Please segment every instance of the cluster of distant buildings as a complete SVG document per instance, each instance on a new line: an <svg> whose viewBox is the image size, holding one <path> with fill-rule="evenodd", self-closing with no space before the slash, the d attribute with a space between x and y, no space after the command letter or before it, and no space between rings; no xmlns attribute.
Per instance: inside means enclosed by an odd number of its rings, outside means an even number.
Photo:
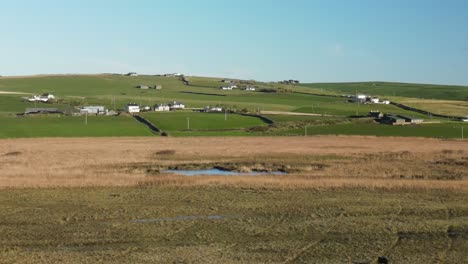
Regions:
<svg viewBox="0 0 468 264"><path fill-rule="evenodd" d="M298 80L289 79L291 80L286 80L280 81L277 83L284 84L298 84L301 82Z"/></svg>
<svg viewBox="0 0 468 264"><path fill-rule="evenodd" d="M55 96L49 93L45 93L41 95L34 95L30 98L23 98L30 102L42 102L46 103L56 99Z"/></svg>
<svg viewBox="0 0 468 264"><path fill-rule="evenodd" d="M238 89L236 82L228 80L223 80L220 82L227 83L227 85L221 86L220 89L223 90L231 90ZM243 88L243 90L248 91L256 91L256 88L254 86L250 86L250 85Z"/></svg>
<svg viewBox="0 0 468 264"><path fill-rule="evenodd" d="M380 99L380 98L367 95L363 94L355 94L357 95L352 95L348 96L350 102L360 103L365 104L390 104L390 101L387 99Z"/></svg>
<svg viewBox="0 0 468 264"><path fill-rule="evenodd" d="M139 85L135 87L141 89L143 90L146 90L151 89L160 90L162 89L162 85L158 84L152 86L146 85Z"/></svg>
<svg viewBox="0 0 468 264"><path fill-rule="evenodd" d="M167 104L157 104L152 107L148 106L140 106L139 104L133 103L129 103L124 106L124 111L131 114L149 111L163 112L166 111L178 110L185 109L185 105L180 102L174 101Z"/></svg>
<svg viewBox="0 0 468 264"><path fill-rule="evenodd" d="M422 124L424 121L424 119L415 117L406 116L404 115L386 114L379 111L371 111L370 113L369 111L369 116L375 118L376 121L382 124L395 125L409 125Z"/></svg>
<svg viewBox="0 0 468 264"><path fill-rule="evenodd" d="M184 76L183 74L179 73L169 73L165 74L159 75L156 76L172 77L180 77ZM136 77L140 75L136 72L130 72L123 75L133 77Z"/></svg>

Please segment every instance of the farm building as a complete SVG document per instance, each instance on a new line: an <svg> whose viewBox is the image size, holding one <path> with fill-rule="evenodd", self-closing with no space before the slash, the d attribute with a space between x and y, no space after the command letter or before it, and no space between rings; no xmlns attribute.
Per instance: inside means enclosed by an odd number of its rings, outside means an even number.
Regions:
<svg viewBox="0 0 468 264"><path fill-rule="evenodd" d="M237 86L235 85L230 85L228 86L224 86L220 88L223 90L232 90L237 88Z"/></svg>
<svg viewBox="0 0 468 264"><path fill-rule="evenodd" d="M244 89L247 91L254 91L257 89L254 87L249 86Z"/></svg>
<svg viewBox="0 0 468 264"><path fill-rule="evenodd" d="M387 115L387 114L383 116L381 120L381 123L392 125L405 125L406 123L405 119L400 117L396 115Z"/></svg>
<svg viewBox="0 0 468 264"><path fill-rule="evenodd" d="M150 87L146 85L138 85L137 88L142 89L150 89Z"/></svg>
<svg viewBox="0 0 468 264"><path fill-rule="evenodd" d="M159 90L163 89L162 88L162 85L158 84L157 83L154 87L154 89Z"/></svg>
<svg viewBox="0 0 468 264"><path fill-rule="evenodd" d="M370 102L373 103L378 104L380 100L378 100L380 99L376 97L372 97L371 99L370 97Z"/></svg>
<svg viewBox="0 0 468 264"><path fill-rule="evenodd" d="M140 108L140 112L146 112L151 110L151 107L149 106L141 106Z"/></svg>
<svg viewBox="0 0 468 264"><path fill-rule="evenodd" d="M158 104L153 107L154 111L161 112L166 111L170 111L170 107L168 105L164 104Z"/></svg>
<svg viewBox="0 0 468 264"><path fill-rule="evenodd" d="M401 115L389 115L385 114L381 120L382 123L396 125L403 125L416 124L420 124L424 122L424 120L420 118L409 117Z"/></svg>
<svg viewBox="0 0 468 264"><path fill-rule="evenodd" d="M138 113L140 112L140 108L138 104L132 103L130 103L125 105L125 112L130 113Z"/></svg>
<svg viewBox="0 0 468 264"><path fill-rule="evenodd" d="M387 99L383 99L381 103L384 104L390 104L390 101Z"/></svg>
<svg viewBox="0 0 468 264"><path fill-rule="evenodd" d="M378 111L370 111L368 115L371 117L376 118L381 118L385 115L382 112Z"/></svg>
<svg viewBox="0 0 468 264"><path fill-rule="evenodd" d="M203 111L206 112L222 112L223 110L224 109L220 107L216 107L206 106Z"/></svg>
<svg viewBox="0 0 468 264"><path fill-rule="evenodd" d="M168 74L164 74L165 77L180 77L184 75L180 73L170 73Z"/></svg>
<svg viewBox="0 0 468 264"><path fill-rule="evenodd" d="M184 109L185 107L186 106L182 103L174 101L174 102L169 103L169 106L171 110L176 109Z"/></svg>
<svg viewBox="0 0 468 264"><path fill-rule="evenodd" d="M27 115L32 114L62 114L64 113L60 110L56 108L26 108L25 113L23 113Z"/></svg>
<svg viewBox="0 0 468 264"><path fill-rule="evenodd" d="M104 106L83 106L85 107L81 107L80 112L82 114L105 114L106 112L106 110Z"/></svg>
<svg viewBox="0 0 468 264"><path fill-rule="evenodd" d="M424 119L411 117L399 115L399 117L404 119L405 121L406 122L412 124L420 124L424 122Z"/></svg>
<svg viewBox="0 0 468 264"><path fill-rule="evenodd" d="M48 102L55 99L55 96L51 94L47 93L46 93L39 96L35 95L32 98L26 99L31 102L37 101L40 102Z"/></svg>
<svg viewBox="0 0 468 264"><path fill-rule="evenodd" d="M130 76L135 77L139 75L135 72L130 72L126 74L126 76Z"/></svg>
<svg viewBox="0 0 468 264"><path fill-rule="evenodd" d="M468 116L466 116L462 118L461 121L464 122L468 122Z"/></svg>
<svg viewBox="0 0 468 264"><path fill-rule="evenodd" d="M40 96L42 97L50 99L48 100L53 100L57 98L52 94L48 93L45 93Z"/></svg>
<svg viewBox="0 0 468 264"><path fill-rule="evenodd" d="M365 103L367 100L368 96L363 94L359 94L351 96L351 100L352 102L361 103Z"/></svg>

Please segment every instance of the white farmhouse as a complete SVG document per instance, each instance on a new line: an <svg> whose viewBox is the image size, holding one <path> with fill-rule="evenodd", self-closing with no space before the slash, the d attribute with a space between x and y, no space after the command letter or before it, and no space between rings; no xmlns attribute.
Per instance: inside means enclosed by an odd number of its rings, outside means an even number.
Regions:
<svg viewBox="0 0 468 264"><path fill-rule="evenodd" d="M169 105L170 109L184 109L185 107L185 105L179 102L173 101L175 102L171 102Z"/></svg>
<svg viewBox="0 0 468 264"><path fill-rule="evenodd" d="M204 108L204 112L222 112L223 110L224 109L218 106L216 107L207 106Z"/></svg>
<svg viewBox="0 0 468 264"><path fill-rule="evenodd" d="M378 104L380 102L379 98L375 97L371 97L373 98L370 98L370 102L373 103Z"/></svg>
<svg viewBox="0 0 468 264"><path fill-rule="evenodd" d="M55 100L56 98L53 94L47 93L43 94L40 96L43 97L45 98L45 97L49 99L50 100Z"/></svg>
<svg viewBox="0 0 468 264"><path fill-rule="evenodd" d="M37 101L40 102L48 102L50 100L54 100L55 98L55 96L51 94L47 93L46 93L39 96L35 95L31 98L27 99L28 101L33 102Z"/></svg>
<svg viewBox="0 0 468 264"><path fill-rule="evenodd" d="M356 94L358 95L353 95L351 98L352 101L355 102L362 103L366 102L366 101L368 97L367 95L361 94Z"/></svg>
<svg viewBox="0 0 468 264"><path fill-rule="evenodd" d="M168 105L164 104L158 104L154 106L154 111L160 112L165 111L170 111L170 107Z"/></svg>
<svg viewBox="0 0 468 264"><path fill-rule="evenodd" d="M232 90L237 88L237 86L235 85L230 85L228 86L224 86L220 88L223 90Z"/></svg>
<svg viewBox="0 0 468 264"><path fill-rule="evenodd" d="M102 114L106 113L106 110L104 106L83 106L82 108L81 106L80 113L83 114Z"/></svg>
<svg viewBox="0 0 468 264"><path fill-rule="evenodd" d="M138 113L140 112L140 108L138 104L132 103L130 103L125 105L125 112L132 113Z"/></svg>
<svg viewBox="0 0 468 264"><path fill-rule="evenodd" d="M463 122L468 122L468 116L466 116L460 120Z"/></svg>
<svg viewBox="0 0 468 264"><path fill-rule="evenodd" d="M381 103L384 104L390 104L390 101L387 99L383 99Z"/></svg>

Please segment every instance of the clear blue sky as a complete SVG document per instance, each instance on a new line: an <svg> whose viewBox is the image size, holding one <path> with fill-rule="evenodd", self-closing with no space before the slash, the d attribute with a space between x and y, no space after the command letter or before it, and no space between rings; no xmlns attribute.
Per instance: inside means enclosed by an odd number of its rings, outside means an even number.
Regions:
<svg viewBox="0 0 468 264"><path fill-rule="evenodd" d="M56 1L16 0L0 2L0 75L21 75L51 73L81 73L126 72L156 73L177 72L194 75L247 78L262 80L299 79L304 82L367 81L371 80L455 84L468 85L468 0L288 0L173 0L169 1L147 0L104 0Z"/></svg>

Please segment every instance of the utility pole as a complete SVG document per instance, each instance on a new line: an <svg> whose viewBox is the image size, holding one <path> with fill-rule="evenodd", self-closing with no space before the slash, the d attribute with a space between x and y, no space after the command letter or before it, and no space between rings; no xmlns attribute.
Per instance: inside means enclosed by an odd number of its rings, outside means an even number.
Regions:
<svg viewBox="0 0 468 264"><path fill-rule="evenodd" d="M191 118L187 117L187 130L190 130L190 119Z"/></svg>
<svg viewBox="0 0 468 264"><path fill-rule="evenodd" d="M225 121L227 121L227 110L225 108Z"/></svg>
<svg viewBox="0 0 468 264"><path fill-rule="evenodd" d="M88 123L88 113L86 110L85 117L85 125L89 124Z"/></svg>
<svg viewBox="0 0 468 264"><path fill-rule="evenodd" d="M113 108L114 112L116 110L115 103L115 96L112 96L112 100Z"/></svg>

